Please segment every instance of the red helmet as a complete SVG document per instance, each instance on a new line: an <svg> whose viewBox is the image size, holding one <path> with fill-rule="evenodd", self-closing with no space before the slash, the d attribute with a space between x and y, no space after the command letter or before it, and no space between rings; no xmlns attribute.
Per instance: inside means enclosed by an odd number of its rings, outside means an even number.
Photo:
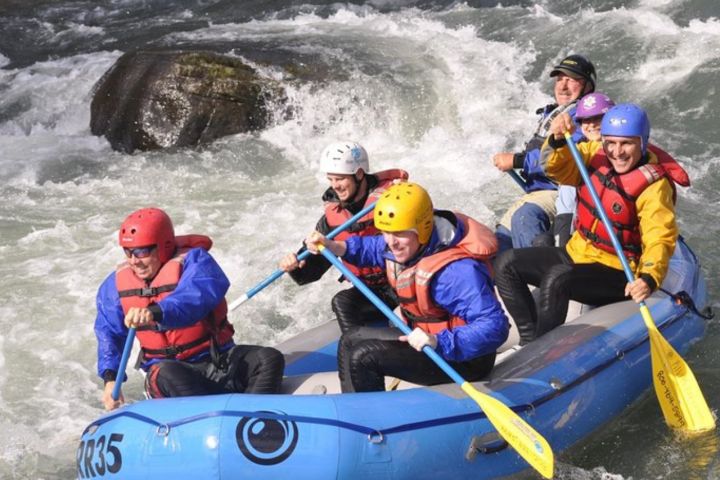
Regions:
<svg viewBox="0 0 720 480"><path fill-rule="evenodd" d="M162 210L158 208L144 208L131 213L123 222L119 231L119 244L124 248L130 248L156 245L160 262L165 263L171 258L176 248L173 224L169 216Z"/></svg>

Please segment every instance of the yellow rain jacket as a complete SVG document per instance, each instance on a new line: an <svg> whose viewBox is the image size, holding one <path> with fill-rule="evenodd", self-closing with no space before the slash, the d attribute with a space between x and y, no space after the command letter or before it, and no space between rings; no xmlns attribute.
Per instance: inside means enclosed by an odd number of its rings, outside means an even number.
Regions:
<svg viewBox="0 0 720 480"><path fill-rule="evenodd" d="M646 274L652 277L659 287L667 272L669 260L674 251L678 234L674 210L674 190L668 178L662 178L647 186L637 198L636 203L642 251L639 261L630 261L630 266L636 277ZM547 140L541 149L541 160L547 175L562 184L578 186L584 184L568 146L556 149L549 146ZM615 255L599 248L590 240L582 237L576 230L566 246L566 250L575 263L600 263L622 271L621 260ZM587 166L602 146L601 142L583 142L576 145ZM657 164L658 160L655 154L648 149L649 164ZM601 222L598 217L594 226Z"/></svg>

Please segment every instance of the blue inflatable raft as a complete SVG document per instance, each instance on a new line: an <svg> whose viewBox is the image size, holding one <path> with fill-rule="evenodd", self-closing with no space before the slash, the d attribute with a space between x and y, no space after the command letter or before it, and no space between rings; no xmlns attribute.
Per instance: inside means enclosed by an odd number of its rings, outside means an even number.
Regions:
<svg viewBox="0 0 720 480"><path fill-rule="evenodd" d="M140 401L94 420L83 432L77 454L77 478L160 479L384 479L493 478L509 475L530 468L498 435L476 403L453 384L425 388L401 384L391 391L374 393L340 394L336 370L337 326L332 322L304 333L277 347L287 356L285 395L225 395ZM546 438L557 455L623 412L652 386L648 333L635 303L629 301L590 310L521 349L514 350L509 342L489 380L473 384L477 389L502 400ZM705 321L691 304L658 292L647 303L662 335L683 355L704 333ZM673 293L686 292L696 306L706 305L706 287L695 255L680 241L663 288Z"/></svg>

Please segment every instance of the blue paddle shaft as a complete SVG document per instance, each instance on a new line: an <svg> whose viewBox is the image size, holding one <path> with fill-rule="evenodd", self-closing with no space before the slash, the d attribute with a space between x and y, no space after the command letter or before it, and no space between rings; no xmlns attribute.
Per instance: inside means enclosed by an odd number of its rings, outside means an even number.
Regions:
<svg viewBox="0 0 720 480"><path fill-rule="evenodd" d="M130 328L125 343L118 370L115 384L113 389L112 396L113 400L118 400L120 395L121 388L125 374L125 372L134 341L136 331L135 328Z"/></svg>
<svg viewBox="0 0 720 480"><path fill-rule="evenodd" d="M321 248L322 255L329 261L357 288L391 321L393 325L399 329L406 335L411 334L411 329L373 292L356 276L331 252L326 248ZM429 346L425 345L422 350L427 355L457 384L462 385L465 381L452 367Z"/></svg>
<svg viewBox="0 0 720 480"><path fill-rule="evenodd" d="M376 202L374 202L364 208L348 220L328 233L327 238L331 239L351 226L361 218L373 210ZM270 275L256 286L247 291L246 294L247 299L251 298L256 294L268 286L285 273L282 269L278 269ZM297 256L298 262L303 260L309 256L311 252L305 250Z"/></svg>
<svg viewBox="0 0 720 480"><path fill-rule="evenodd" d="M635 279L634 275L623 251L620 243L615 233L589 176L587 169L575 143L569 133L566 133L565 136L567 143L579 171L585 184L588 189L605 228L610 238L623 267L624 272L629 283L632 283ZM645 305L644 301L639 305Z"/></svg>

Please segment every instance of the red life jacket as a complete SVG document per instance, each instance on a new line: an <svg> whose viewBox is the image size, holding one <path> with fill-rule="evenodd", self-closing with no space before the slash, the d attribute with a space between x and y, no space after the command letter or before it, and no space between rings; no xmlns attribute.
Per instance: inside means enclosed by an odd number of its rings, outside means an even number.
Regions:
<svg viewBox="0 0 720 480"><path fill-rule="evenodd" d="M163 358L185 359L209 350L213 342L220 347L233 339L234 329L227 319L227 304L224 298L208 316L188 327L159 331L156 327L138 328L136 334L142 348L144 359ZM209 250L212 245L211 238L201 235L176 236L176 254L163 265L149 284L135 275L127 262L120 264L116 271L116 283L123 310L126 315L131 307L147 307L158 302L170 294L176 288L182 274L184 260L189 250L198 247Z"/></svg>
<svg viewBox="0 0 720 480"><path fill-rule="evenodd" d="M455 245L420 259L416 264L404 269L398 263L386 261L386 271L389 283L395 289L400 303L403 319L411 328L418 327L430 334L436 334L445 329L451 330L466 323L463 318L451 315L444 309L436 305L431 297L430 284L434 274L451 262L466 258L472 258L485 262L491 272L490 258L496 254L498 249L497 240L493 232L486 226L465 215L453 212L457 219L464 226L465 236Z"/></svg>
<svg viewBox="0 0 720 480"><path fill-rule="evenodd" d="M364 208L377 201L387 188L392 185L394 180L407 180L410 175L402 169L392 169L371 174L378 179L378 184L369 194L364 206ZM374 227L373 210L362 217L350 227L336 236L334 240L345 240L352 236L372 236L381 233ZM346 267L363 281L366 285L373 286L383 285L387 283L384 269L380 267L359 267L343 261ZM332 230L349 220L353 215L338 202L325 202L325 216L328 226Z"/></svg>
<svg viewBox="0 0 720 480"><path fill-rule="evenodd" d="M657 164L645 164L621 175L617 174L601 148L591 160L588 169L591 180L609 220L626 256L632 260L637 260L641 254L641 239L636 204L637 198L649 185L663 178L668 178L673 189L673 202L676 196L675 183L686 187L690 184L688 174L668 153L653 145L648 145L649 150L655 154L658 160ZM589 189L584 184L578 188L578 203L575 228L583 238L590 240L596 247L611 253L615 253L615 249L595 207Z"/></svg>

